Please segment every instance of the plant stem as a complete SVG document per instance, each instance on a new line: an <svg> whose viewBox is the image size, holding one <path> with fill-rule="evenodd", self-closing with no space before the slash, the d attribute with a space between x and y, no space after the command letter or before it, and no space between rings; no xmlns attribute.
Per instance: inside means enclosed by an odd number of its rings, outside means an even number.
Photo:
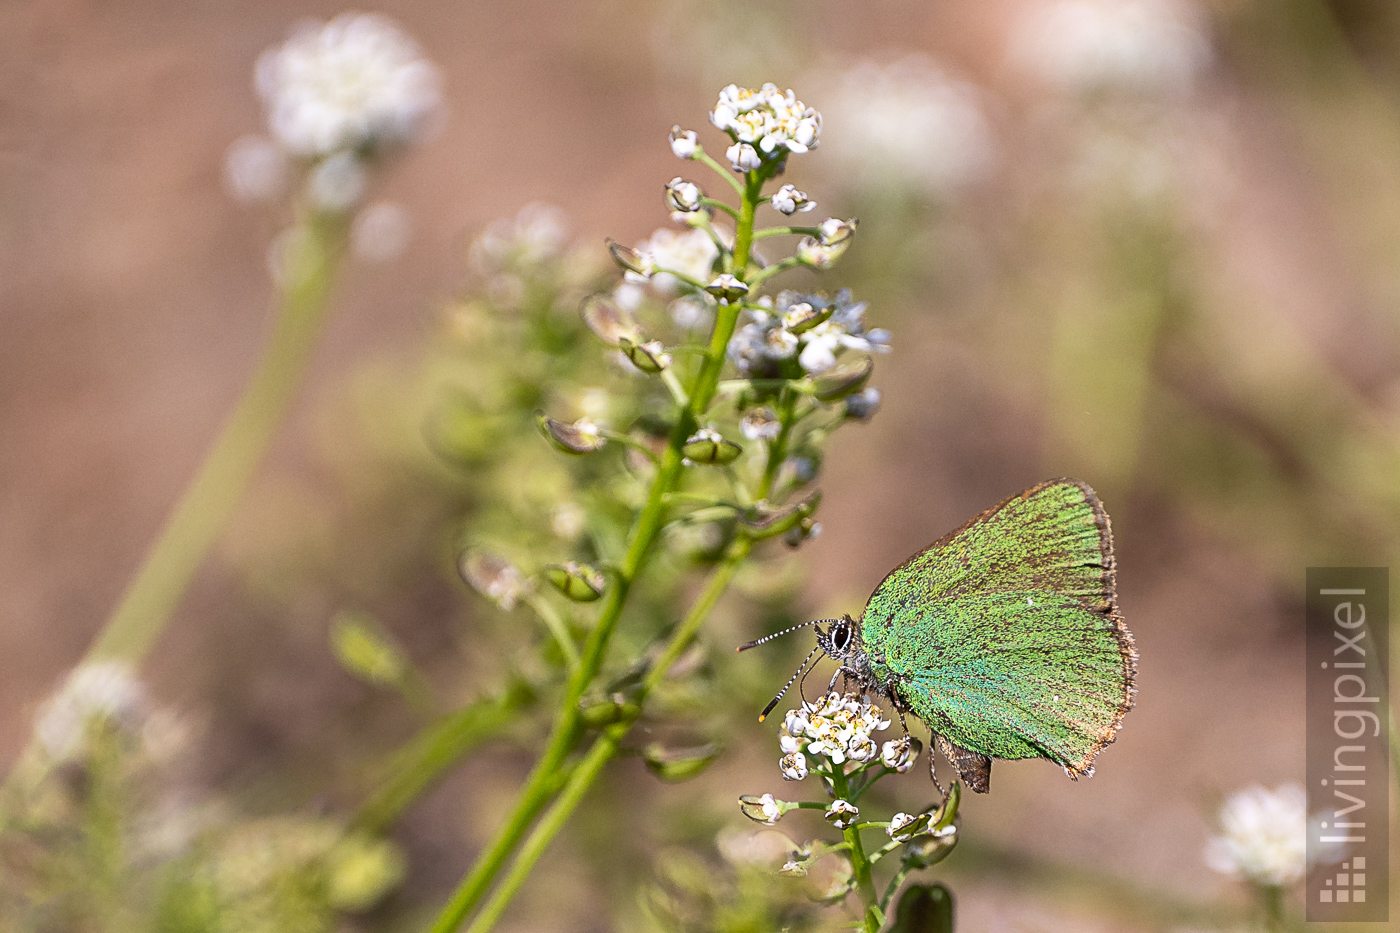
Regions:
<svg viewBox="0 0 1400 933"><path fill-rule="evenodd" d="M621 743L631 729L631 721L609 726L597 740L576 769L555 803L540 821L524 844L506 876L467 929L466 933L485 933L493 927L531 872L539 859L571 815L604 767L617 753ZM669 669L693 640L699 628L729 585L737 569L750 552L753 542L741 537L734 542L724 560L714 571L705 589L649 671L637 697L638 705L661 683Z"/></svg>
<svg viewBox="0 0 1400 933"><path fill-rule="evenodd" d="M303 221L304 238L291 263L275 328L262 358L238 404L119 605L88 652L88 659L118 659L138 664L158 638L191 579L220 533L264 454L286 410L320 332L330 286L343 253L345 225L342 217L316 214Z"/></svg>
<svg viewBox="0 0 1400 933"><path fill-rule="evenodd" d="M583 731L579 702L602 667L606 652L632 586L654 547L668 510L668 497L679 488L684 465L681 449L697 427L716 390L730 339L733 335L741 305L720 302L708 351L689 394L690 405L680 410L645 504L634 523L628 551L608 592L597 623L587 639L578 668L572 674L545 751L522 787L510 816L434 922L431 933L449 933L456 930L478 902L558 788L560 771ZM734 264L741 279L748 261L757 198L761 196L762 178L749 172L736 233ZM580 772L593 760L591 756L580 764ZM547 833L544 845L558 829ZM715 165L711 159L702 155L702 160Z"/></svg>
<svg viewBox="0 0 1400 933"><path fill-rule="evenodd" d="M877 933L884 922L873 880L872 864L864 850L857 825L847 826L843 833L849 854L856 885L856 890L862 902L863 908L862 916L863 928L867 933ZM832 766L833 791L838 799L847 799L848 789L847 778L841 766Z"/></svg>

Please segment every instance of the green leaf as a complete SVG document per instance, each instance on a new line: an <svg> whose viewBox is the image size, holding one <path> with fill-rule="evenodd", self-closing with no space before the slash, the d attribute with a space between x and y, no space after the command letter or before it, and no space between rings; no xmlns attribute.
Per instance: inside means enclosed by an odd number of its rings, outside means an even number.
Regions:
<svg viewBox="0 0 1400 933"><path fill-rule="evenodd" d="M360 613L342 612L331 622L331 643L335 655L343 667L354 676L375 685L398 685L403 681L408 669L408 663L370 616Z"/></svg>

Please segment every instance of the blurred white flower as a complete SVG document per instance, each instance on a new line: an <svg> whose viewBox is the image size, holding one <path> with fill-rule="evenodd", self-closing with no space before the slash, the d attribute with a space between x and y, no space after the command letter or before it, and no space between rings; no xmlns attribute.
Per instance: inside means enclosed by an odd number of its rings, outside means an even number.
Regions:
<svg viewBox="0 0 1400 933"><path fill-rule="evenodd" d="M324 24L308 23L295 30L286 43L262 53L256 67L256 84L266 106L271 131L290 152L303 157L323 157L342 150L364 149L384 144L412 142L421 137L439 111L441 100L439 73L422 55L420 48L386 17L370 14L344 14Z"/></svg>
<svg viewBox="0 0 1400 933"><path fill-rule="evenodd" d="M672 320L679 326L686 329L708 328L713 320L713 314L708 306L694 296L683 296L671 302L668 307Z"/></svg>
<svg viewBox="0 0 1400 933"><path fill-rule="evenodd" d="M749 321L737 329L728 349L729 358L744 376L764 378L778 375L776 364L797 354L800 365L809 373L821 372L835 365L839 353L846 349L868 352L889 352L890 333L882 329L866 330L863 321L866 303L853 301L850 291L843 289L834 297L803 294L788 290L781 292L770 309L750 308L745 312ZM830 314L826 319L795 334L785 325L794 310L804 305L802 318L816 311Z"/></svg>
<svg viewBox="0 0 1400 933"><path fill-rule="evenodd" d="M272 141L260 135L249 135L240 138L230 145L225 156L224 177L226 189L236 200L248 202L273 200L286 190L289 175L289 166L285 152Z"/></svg>
<svg viewBox="0 0 1400 933"><path fill-rule="evenodd" d="M885 65L864 61L846 71L829 95L826 114L840 130L828 143L838 178L862 187L908 186L934 197L945 197L985 174L996 162L996 147L978 90L970 84L951 78L932 58L914 54Z"/></svg>
<svg viewBox="0 0 1400 933"><path fill-rule="evenodd" d="M58 691L47 700L39 710L36 723L36 736L46 752L54 759L65 760L81 754L85 748L90 727L98 723L116 728L129 735L138 735L147 711L146 693L129 666L121 661L84 663L72 671Z"/></svg>
<svg viewBox="0 0 1400 933"><path fill-rule="evenodd" d="M660 228L648 239L638 244L636 250L644 261L660 269L677 272L697 281L706 282L710 280L714 263L719 255L719 249L704 230L694 229L679 232L668 228ZM664 272L656 272L649 279L659 292L670 294L676 291L680 283L675 277ZM636 273L628 273L629 278L636 277Z"/></svg>
<svg viewBox="0 0 1400 933"><path fill-rule="evenodd" d="M309 241L305 228L298 226L294 226L281 231L273 238L268 247L266 259L269 276L279 287L286 287L292 284L295 276L306 273L307 265L307 249Z"/></svg>
<svg viewBox="0 0 1400 933"><path fill-rule="evenodd" d="M1088 94L1106 90L1170 94L1185 90L1210 59L1210 50L1196 8L1183 0L1052 0L1032 9L1014 32L1010 53L1012 60L1039 79L1070 93Z"/></svg>
<svg viewBox="0 0 1400 933"><path fill-rule="evenodd" d="M1285 784L1272 791L1257 785L1251 786L1231 796L1222 807L1218 816L1220 833L1209 840L1204 852L1205 863L1215 871L1268 886L1288 886L1298 881L1306 874L1307 802L1304 789L1299 784Z"/></svg>
<svg viewBox="0 0 1400 933"><path fill-rule="evenodd" d="M308 181L308 193L313 204L321 210L332 212L346 211L357 203L363 195L368 183L368 173L361 159L356 153L346 151L335 154L321 162L312 172Z"/></svg>
<svg viewBox="0 0 1400 933"><path fill-rule="evenodd" d="M867 387L861 391L846 398L845 403L845 410L846 416L857 421L869 422L878 411L881 403L882 395L881 391L875 387Z"/></svg>
<svg viewBox="0 0 1400 933"><path fill-rule="evenodd" d="M379 202L366 208L357 215L351 229L352 248L356 255L365 260L381 262L395 259L404 253L412 237L412 221L408 210L401 204L390 202Z"/></svg>
<svg viewBox="0 0 1400 933"><path fill-rule="evenodd" d="M514 218L500 219L494 222L473 242L469 252L469 260L476 271L487 274L513 264L532 265L560 254L567 240L568 230L564 213L554 206L541 203L532 203L523 207Z"/></svg>

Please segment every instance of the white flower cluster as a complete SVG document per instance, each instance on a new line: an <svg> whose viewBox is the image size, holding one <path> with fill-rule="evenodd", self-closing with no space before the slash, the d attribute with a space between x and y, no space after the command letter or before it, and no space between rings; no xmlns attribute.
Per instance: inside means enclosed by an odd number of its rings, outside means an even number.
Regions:
<svg viewBox="0 0 1400 933"><path fill-rule="evenodd" d="M1087 94L1105 90L1171 93L1184 90L1209 60L1210 50L1194 7L1178 0L1056 0L1037 9L1025 19L1016 32L1011 52L1013 59L1041 79L1066 91Z"/></svg>
<svg viewBox="0 0 1400 933"><path fill-rule="evenodd" d="M788 711L780 738L780 747L785 754L779 763L785 780L803 780L808 774L807 756L824 756L835 766L842 766L847 760L859 763L871 762L882 754L872 734L887 729L891 721L882 718L882 711L865 697L850 694L840 695L834 692L813 703L804 703L799 709Z"/></svg>
<svg viewBox="0 0 1400 933"><path fill-rule="evenodd" d="M829 95L828 116L842 130L831 141L831 153L841 181L867 188L905 186L939 199L984 175L996 162L996 147L979 93L972 85L950 77L933 59L921 55L904 57L886 65L863 61L846 71Z"/></svg>
<svg viewBox="0 0 1400 933"><path fill-rule="evenodd" d="M774 301L766 297L759 299L761 307L748 309L749 321L737 330L729 345L728 353L731 360L744 375L752 377L777 377L784 361L795 358L805 373L819 373L834 366L841 351L847 349L869 352L888 352L890 333L881 329L866 331L862 322L867 303L853 301L849 290L842 289L833 299L823 295L802 294L788 290L781 292ZM813 326L804 327L803 322L822 315L830 315Z"/></svg>
<svg viewBox="0 0 1400 933"><path fill-rule="evenodd" d="M420 48L386 17L368 14L344 14L326 23L311 22L298 27L283 45L264 51L256 65L256 87L264 102L271 138L247 136L231 145L226 157L225 176L229 192L242 201L271 200L285 192L294 159L307 168L306 191L315 205L325 211L346 211L358 203L368 185L366 159L387 146L417 142L432 125L441 108L440 77L435 67L423 57Z"/></svg>
<svg viewBox="0 0 1400 933"><path fill-rule="evenodd" d="M139 733L148 711L145 692L128 666L118 661L85 663L71 672L60 689L43 704L36 720L36 736L46 752L55 760L68 760L83 754L92 726L99 724L130 734Z"/></svg>
<svg viewBox="0 0 1400 933"><path fill-rule="evenodd" d="M730 85L720 92L718 103L709 117L713 125L729 134L733 143L725 153L735 171L754 171L767 161L782 161L790 153L804 153L817 147L820 138L822 119L820 114L797 99L793 91L779 92L775 84L767 83L757 90ZM673 150L677 138L673 130Z"/></svg>
<svg viewBox="0 0 1400 933"><path fill-rule="evenodd" d="M1307 805L1305 790L1297 784L1286 784L1272 791L1257 785L1249 787L1233 795L1225 802L1219 814L1220 834L1209 840L1204 855L1207 865L1215 871L1268 886L1286 886L1298 882L1306 873Z"/></svg>
<svg viewBox="0 0 1400 933"><path fill-rule="evenodd" d="M419 137L436 113L441 100L438 72L423 56L418 46L385 17L369 14L344 14L325 24L309 23L297 29L284 45L264 52L257 63L256 85L266 104L271 131L288 151L301 157L318 157L385 144L411 142Z"/></svg>

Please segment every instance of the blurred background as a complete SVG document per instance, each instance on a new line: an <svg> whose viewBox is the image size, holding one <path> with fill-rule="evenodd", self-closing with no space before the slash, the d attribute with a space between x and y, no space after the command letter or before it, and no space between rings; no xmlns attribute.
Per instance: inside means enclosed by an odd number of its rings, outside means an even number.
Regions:
<svg viewBox="0 0 1400 933"><path fill-rule="evenodd" d="M633 759L615 764L598 801L554 848L507 918L507 929L605 930L636 922L639 889L679 875L675 859L699 859L719 874L745 862L724 833L747 829L733 797L775 789L776 740L752 718L807 645L738 663L721 654L784 620L854 613L889 568L980 510L1041 479L1068 474L1094 485L1114 519L1122 610L1141 653L1138 705L1091 780L1072 783L1046 762L998 763L990 796L965 803L963 845L940 870L957 893L963 931L1216 928L1243 915L1245 894L1200 857L1219 800L1243 785L1301 780L1303 763L1303 570L1310 565L1391 565L1400 538L1400 9L1385 0L1225 0L1090 7L1032 0L570 3L381 3L442 70L447 114L437 134L374 179L373 198L395 202L407 249L348 265L335 290L332 321L287 425L144 673L160 703L181 712L200 751L181 779L191 792L227 794L247 813L343 808L365 766L412 735L413 715L344 673L327 644L328 621L346 606L371 611L435 683L463 692L492 677L472 650L490 607L455 578L449 554L471 492L427 443L422 377L456 301L487 288L468 248L492 222L537 201L557 206L579 255L605 269L604 235L633 244L666 222L661 189L680 167L665 142L673 122L714 136L704 119L722 85L777 82L824 114L823 145L789 170L827 215L860 218L859 238L822 287L850 286L897 342L877 373L884 410L833 445L823 466L823 534L796 556L805 580L767 621L718 615L703 643L723 668L726 753L695 783L660 785ZM333 17L336 5L52 1L0 5L0 753L11 761L28 738L37 706L88 647L232 406L266 336L274 297L266 259L277 225L225 190L224 150L262 125L252 63L302 16ZM410 876L385 914L352 921L368 929L427 915L459 878L531 761L529 743L503 742L474 757L406 814L395 834ZM917 807L928 789L908 779L889 793ZM631 840L621 855L589 844L620 832Z"/></svg>

